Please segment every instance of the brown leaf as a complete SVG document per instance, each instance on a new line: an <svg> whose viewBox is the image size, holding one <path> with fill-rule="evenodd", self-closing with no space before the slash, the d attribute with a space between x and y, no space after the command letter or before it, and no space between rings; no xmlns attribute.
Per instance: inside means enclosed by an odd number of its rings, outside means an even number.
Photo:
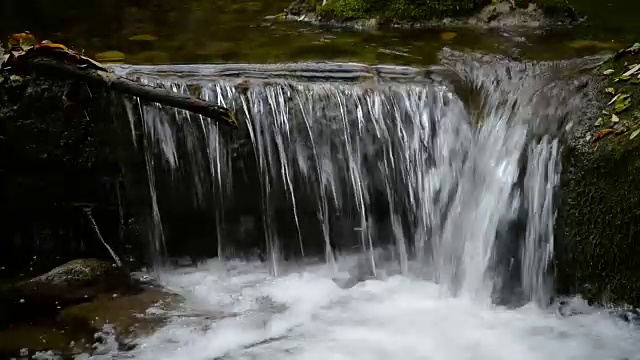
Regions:
<svg viewBox="0 0 640 360"><path fill-rule="evenodd" d="M615 133L615 130L610 128L606 128L608 129L599 130L601 131L596 132L592 140L592 142L596 142L608 135Z"/></svg>
<svg viewBox="0 0 640 360"><path fill-rule="evenodd" d="M27 32L22 32L24 33L20 33L12 34L9 38L8 45L10 49L16 49L20 48L24 50L31 47L36 45L37 43L36 39L31 33Z"/></svg>

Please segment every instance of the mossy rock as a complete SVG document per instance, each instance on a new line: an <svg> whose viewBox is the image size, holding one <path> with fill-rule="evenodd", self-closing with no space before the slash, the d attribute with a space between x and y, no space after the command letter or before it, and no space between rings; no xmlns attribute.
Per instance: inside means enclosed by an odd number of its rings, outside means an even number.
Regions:
<svg viewBox="0 0 640 360"><path fill-rule="evenodd" d="M309 13L315 13L323 20L333 20L341 22L346 21L368 19L377 19L383 22L421 22L451 18L461 18L477 14L485 7L492 4L493 0L395 0L391 1L377 0L328 0L324 3L319 0L296 0L290 5L288 12L295 15ZM526 8L531 4L535 4L548 18L576 20L578 16L566 0L516 0L516 6L520 8Z"/></svg>
<svg viewBox="0 0 640 360"><path fill-rule="evenodd" d="M54 286L77 287L91 286L106 281L112 282L113 280L129 282L128 274L120 267L112 263L96 259L76 259L59 266L44 274L36 277L22 284L48 284Z"/></svg>
<svg viewBox="0 0 640 360"><path fill-rule="evenodd" d="M288 10L292 13L301 13L316 12L322 19L342 21L376 18L383 21L424 21L449 17L458 17L472 14L491 2L490 0L398 0L391 1L377 0L327 0L325 4L317 0L295 1Z"/></svg>
<svg viewBox="0 0 640 360"><path fill-rule="evenodd" d="M20 282L8 287L4 290L6 305L23 313L33 312L38 313L56 312L67 305L90 301L98 295L115 291L126 293L136 292L138 288L131 279L126 270L111 263L95 259L77 259L61 265L46 273L29 280Z"/></svg>
<svg viewBox="0 0 640 360"><path fill-rule="evenodd" d="M637 115L640 110L640 82L629 79L620 82L619 76L628 70L631 65L640 63L640 53L623 51L597 69L595 77L598 81L595 97L600 104L599 108L611 112L595 121L599 114L584 119L583 127L567 145L563 153L563 172L560 189L560 205L556 225L557 252L556 273L558 292L570 294L579 293L592 301L607 304L640 306L640 222L640 136L631 137L635 130L640 129L640 120ZM616 92L630 95L629 107L616 113L615 123L611 119L616 103L608 104ZM639 72L632 76L637 79ZM605 132L609 135L601 137Z"/></svg>
<svg viewBox="0 0 640 360"><path fill-rule="evenodd" d="M551 18L561 18L565 19L578 20L578 15L573 7L569 3L567 0L515 0L516 7L525 8L531 5L529 4L534 4L543 11L545 15Z"/></svg>

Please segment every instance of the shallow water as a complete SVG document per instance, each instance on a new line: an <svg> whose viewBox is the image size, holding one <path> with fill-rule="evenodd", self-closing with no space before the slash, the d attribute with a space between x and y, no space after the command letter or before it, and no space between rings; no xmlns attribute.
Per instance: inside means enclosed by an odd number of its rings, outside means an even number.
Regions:
<svg viewBox="0 0 640 360"><path fill-rule="evenodd" d="M0 5L0 35L29 29L42 39L65 43L94 57L103 52L116 51L123 53L124 58L118 61L133 64L240 62L281 62L311 60L354 61L369 63L386 63L420 65L432 64L437 61L437 53L445 46L461 50L468 50L517 56L532 59L557 59L588 55L604 51L613 51L632 41L639 28L634 18L639 5L633 1L610 0L605 3L592 0L573 0L574 5L589 19L577 27L550 29L524 29L520 31L501 29L488 30L469 28L358 31L318 26L313 24L264 20L265 16L279 14L287 7L289 0L264 1L248 0L232 0L147 1L143 3L131 0L97 1L60 0L55 2L40 0L26 3L15 0L5 0ZM445 32L455 32L456 37L440 36Z"/></svg>
<svg viewBox="0 0 640 360"><path fill-rule="evenodd" d="M352 257L341 258L337 274L324 264L289 265L284 276L272 277L264 264L252 262L233 262L223 263L213 260L198 269L167 270L161 273L161 282L187 298L182 311L198 315L175 317L166 327L149 337L139 340L139 347L128 355L136 359L433 359L558 359L604 360L639 359L638 346L640 331L631 324L618 320L607 313L576 302L581 314L563 317L553 308L542 310L531 305L511 310L467 297L452 298L437 284L420 278L390 275L361 282L350 288L342 288L356 259Z"/></svg>

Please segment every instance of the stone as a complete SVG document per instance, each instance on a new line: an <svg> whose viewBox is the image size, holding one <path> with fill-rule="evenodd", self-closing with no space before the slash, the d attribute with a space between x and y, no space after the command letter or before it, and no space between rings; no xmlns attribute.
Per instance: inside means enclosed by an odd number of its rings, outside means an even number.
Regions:
<svg viewBox="0 0 640 360"><path fill-rule="evenodd" d="M15 285L25 302L40 302L45 301L49 303L66 304L87 301L101 294L115 289L126 290L131 290L134 286L128 273L125 269L108 262L96 259L76 259L59 266L44 274L29 280L21 282Z"/></svg>
<svg viewBox="0 0 640 360"><path fill-rule="evenodd" d="M461 0L453 1L437 0L424 2L418 1L343 0L295 0L287 10L287 15L293 15L297 21L305 20L315 22L319 21L370 29L361 25L363 20L376 19L375 28L380 24L409 25L466 25L486 27L534 27L560 23L570 23L579 19L571 6L564 0L506 0L494 2L487 0Z"/></svg>
<svg viewBox="0 0 640 360"><path fill-rule="evenodd" d="M556 249L555 271L557 292L561 294L581 294L588 302L619 306L623 305L640 306L640 262L637 255L640 251L639 231L640 215L640 137L631 138L632 130L639 127L636 115L640 108L640 85L636 82L615 80L629 69L628 65L640 63L640 55L635 51L622 51L593 71L593 78L587 90L591 93L582 113L576 117L571 134L564 148L562 166L563 170L558 197L559 206L555 229ZM611 88L616 92L630 94L631 104L629 108L617 114L618 122L606 121L606 125L595 125L603 110L611 111L614 104L608 105L613 96L606 90ZM604 128L613 128L615 132L596 141L595 134ZM608 76L601 75L605 69L615 70Z"/></svg>

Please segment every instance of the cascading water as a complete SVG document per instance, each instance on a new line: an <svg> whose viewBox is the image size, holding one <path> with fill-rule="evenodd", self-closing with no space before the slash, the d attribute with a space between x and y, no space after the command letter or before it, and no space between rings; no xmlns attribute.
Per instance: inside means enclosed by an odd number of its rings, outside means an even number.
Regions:
<svg viewBox="0 0 640 360"><path fill-rule="evenodd" d="M485 308L486 302L547 304L550 298L549 268L553 253L554 190L560 173L559 142L568 116L581 100L566 80L567 67L550 64L517 64L493 58L484 61L452 53L444 62L447 67L427 70L342 64L299 64L256 67L228 66L122 67L116 70L131 77L191 93L233 109L244 124L238 134L229 136L205 119L177 111L158 123L153 107L138 105L143 128L154 146L144 145L148 158L164 158L174 179L171 186L191 189L196 200L205 194L203 183L209 183L217 235L218 256L237 254L253 245L265 248L272 275L266 274L260 263L212 262L204 271L165 273L165 285L196 296L191 308L205 307L227 315L207 326L195 339L171 326L144 341L147 346L135 353L142 358L264 358L388 358L393 357L446 359L477 358L625 358L639 336L598 317L603 327L593 332L582 329L561 353L563 327L583 324L566 325L542 310L530 308L507 312ZM412 312L437 326L449 320L436 315L442 311L460 312L459 320L480 332L477 336L463 331L460 338L440 339L442 335L414 324ZM247 203L260 210L261 238L249 241L228 227L231 216L244 217L235 203ZM592 340L612 332L620 339L620 347L595 350ZM321 254L331 266L302 265L282 260ZM557 332L549 338L535 338L536 326ZM187 330L201 327L184 320L174 323ZM500 345L506 351L497 351L496 336L512 337ZM445 340L462 347L457 351L438 343ZM348 262L349 279L337 286ZM501 329L488 338L480 335L493 327ZM159 171L155 162L147 161L149 172ZM351 247L364 256L347 256ZM365 337L360 329L367 324L372 327ZM180 346L165 345L175 336ZM508 322L526 322L509 330ZM456 327L446 328L450 336L456 336ZM415 337L421 332L428 332L432 338ZM154 226L163 227L159 213ZM208 165L196 159L208 155ZM392 340L396 331L406 335ZM390 326L388 333L375 326ZM403 275L385 279L395 271ZM481 336L489 343L476 343Z"/></svg>
<svg viewBox="0 0 640 360"><path fill-rule="evenodd" d="M493 281L504 274L494 272L501 250L495 243L497 236L522 209L526 210L526 233L506 241L520 243L521 254L510 253L505 256L521 257L522 287L528 300L544 297L544 276L552 253L553 192L558 171L557 158L558 144L552 133L536 139L532 134L540 122L560 122L571 109L572 92L554 92L548 65L517 65L506 63L501 66L473 63L465 67L459 80L476 87L474 97L482 103L479 118L473 119L464 103L441 74L423 78L416 74L402 83L376 78L364 85L335 81L315 82L276 80L262 80L249 84L226 79L166 79L148 74L143 79L183 92L195 91L206 99L232 108L245 122L257 166L257 185L261 190L261 199L255 199L255 206L261 206L266 246L273 269L276 273L283 242L297 243L297 256L306 254L299 213L300 206L313 208L320 224L327 262L333 261L333 242L359 246L367 255L372 274L376 271L375 247L393 243L403 272L409 272L409 258L430 269L436 281L447 284L450 291L491 294ZM171 126L166 120L159 120L154 107L144 106L142 117L144 128L170 168L175 169L185 163L193 176L196 200L202 197L203 177L210 175L218 229L225 207L224 198L242 190L231 188L231 151L222 146L223 138L208 120L193 117L185 112L178 114ZM329 212L352 213L354 239L331 239ZM275 201L281 195L291 209L295 238L282 239L276 226ZM186 156L178 159L176 142L181 133L185 134ZM204 150L209 159L208 169L198 160ZM189 132L195 120L202 135ZM218 242L223 244L222 233L218 230Z"/></svg>

